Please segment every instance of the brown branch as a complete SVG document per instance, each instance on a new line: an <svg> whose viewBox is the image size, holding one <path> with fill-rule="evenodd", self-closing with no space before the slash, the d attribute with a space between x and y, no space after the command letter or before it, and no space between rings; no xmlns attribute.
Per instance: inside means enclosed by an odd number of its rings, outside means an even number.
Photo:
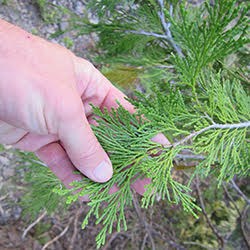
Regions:
<svg viewBox="0 0 250 250"><path fill-rule="evenodd" d="M241 213L239 209L234 200L230 194L225 184L223 182L223 187L224 191L229 199L232 203L239 216L241 215Z"/></svg>
<svg viewBox="0 0 250 250"><path fill-rule="evenodd" d="M72 235L69 247L69 250L73 250L74 248L75 241L77 236L78 231L78 227L79 217L83 211L82 205L77 211L75 216L74 223L73 222L74 228L73 235Z"/></svg>
<svg viewBox="0 0 250 250"><path fill-rule="evenodd" d="M110 238L102 249L103 250L107 250L108 248L111 244L116 238L117 236L121 234L120 232L116 232L112 234Z"/></svg>
<svg viewBox="0 0 250 250"><path fill-rule="evenodd" d="M248 199L248 198L241 190L238 186L233 179L231 181L230 179L230 184L231 182L232 186L239 195L246 201L247 205L250 205L250 199Z"/></svg>
<svg viewBox="0 0 250 250"><path fill-rule="evenodd" d="M165 236L166 230L166 229L159 224L154 222L154 228L152 228L153 233L159 237L166 243L171 246L179 250L185 250L186 248L180 244L176 242L177 239L175 235L173 234L175 233L171 228L172 224L168 219L168 231L167 229L168 234L166 235ZM156 227L158 230L158 231L155 229ZM171 233L170 234L170 229L171 231ZM159 232L160 230L161 232L161 233Z"/></svg>
<svg viewBox="0 0 250 250"><path fill-rule="evenodd" d="M7 198L9 196L7 195L9 194L5 195L1 197L0 198L0 202ZM4 211L0 203L0 214L4 214Z"/></svg>
<svg viewBox="0 0 250 250"><path fill-rule="evenodd" d="M241 215L241 228L243 236L244 239L248 248L249 250L250 248L250 240L249 233L246 233L245 230L245 225L247 214L247 212L250 206L248 205L247 204L243 211Z"/></svg>
<svg viewBox="0 0 250 250"><path fill-rule="evenodd" d="M152 235L150 228L150 227L142 213L141 209L139 205L136 197L134 193L132 196L133 202L135 209L136 212L141 224L143 225L146 231L151 242L152 250L156 250L155 245Z"/></svg>
<svg viewBox="0 0 250 250"><path fill-rule="evenodd" d="M192 245L200 247L208 250L212 250L212 248L210 248L200 243L196 242L195 242L186 241L182 243L185 245Z"/></svg>
<svg viewBox="0 0 250 250"><path fill-rule="evenodd" d="M146 243L148 236L147 232L144 237L143 242L141 248L141 250L144 250L145 248Z"/></svg>
<svg viewBox="0 0 250 250"><path fill-rule="evenodd" d="M46 249L52 244L62 237L63 236L65 235L69 228L71 223L72 223L73 219L72 217L69 222L65 228L61 233L51 240L44 245L41 250L45 250Z"/></svg>
<svg viewBox="0 0 250 250"><path fill-rule="evenodd" d="M5 195L0 197L0 202L8 197L8 194Z"/></svg>
<svg viewBox="0 0 250 250"><path fill-rule="evenodd" d="M22 235L22 239L24 239L29 231L43 219L47 214L46 210L45 212L44 212L32 223L25 229Z"/></svg>
<svg viewBox="0 0 250 250"><path fill-rule="evenodd" d="M203 200L202 195L200 188L200 182L198 177L196 174L196 180L195 184L197 192L198 197L199 199L202 211L209 226L221 244L221 249L224 249L224 245L225 245L224 239L220 234L213 224L212 223L207 213L206 212L205 205Z"/></svg>

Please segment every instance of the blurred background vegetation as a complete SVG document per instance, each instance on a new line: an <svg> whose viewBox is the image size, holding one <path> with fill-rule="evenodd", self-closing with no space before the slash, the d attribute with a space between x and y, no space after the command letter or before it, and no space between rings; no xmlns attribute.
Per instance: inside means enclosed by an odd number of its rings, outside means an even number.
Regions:
<svg viewBox="0 0 250 250"><path fill-rule="evenodd" d="M189 214L184 213L179 206L169 206L165 201L159 201L151 210L144 210L137 206L133 209L127 209L126 213L128 218L128 232L113 233L109 236L106 244L103 249L185 249L197 250L202 249L249 249L250 243L250 224L249 205L250 187L248 178L236 179L217 188L217 184L212 176L193 186L194 196L203 209L198 219ZM28 176L24 167L32 163L35 167L36 159L30 154L23 154L7 146L1 146L0 150L0 249L77 249L96 249L95 237L100 229L99 225L92 223L82 232L81 223L88 210L87 204L76 203L67 210L60 205L57 212L43 211L39 214L33 214L26 210L29 204L31 188L27 181ZM87 34L86 29L81 29L81 24L86 22L86 16L92 23L96 23L98 16L96 12L87 12L86 7L89 1L58 0L54 1L40 0L0 0L0 17L22 27L32 33L58 43L72 50L78 55L90 60L117 86L132 97L134 89L141 90L147 87L143 83L142 71L140 67L126 65L122 62L111 65L106 57L104 61L102 52L96 45L99 40L95 33ZM236 63L240 60L249 60L249 54L230 56L229 63ZM155 80L164 76L157 74L157 69L152 72L148 69L150 76L155 75ZM186 172L180 172L177 178L186 178ZM190 1L192 5L199 6L201 1ZM39 197L33 197L39 204Z"/></svg>

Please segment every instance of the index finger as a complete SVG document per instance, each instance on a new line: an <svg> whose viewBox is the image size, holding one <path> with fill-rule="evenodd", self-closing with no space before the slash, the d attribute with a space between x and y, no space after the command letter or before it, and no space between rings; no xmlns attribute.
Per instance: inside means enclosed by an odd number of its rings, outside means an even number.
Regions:
<svg viewBox="0 0 250 250"><path fill-rule="evenodd" d="M83 103L86 116L88 116L92 113L92 109L90 103L101 108L101 109L105 107L109 110L112 108L117 108L118 106L117 101L126 109L130 112L134 112L134 106L126 100L126 95L119 90L96 68L89 62L81 58L77 57L75 60L75 65L78 85L78 89L80 93L81 97Z"/></svg>

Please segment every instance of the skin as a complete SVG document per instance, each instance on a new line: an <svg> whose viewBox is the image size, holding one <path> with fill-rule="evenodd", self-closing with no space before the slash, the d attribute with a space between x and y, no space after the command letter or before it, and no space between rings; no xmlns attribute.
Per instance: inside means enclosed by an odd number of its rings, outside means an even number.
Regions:
<svg viewBox="0 0 250 250"><path fill-rule="evenodd" d="M81 177L72 174L77 169L87 177L97 182L106 182L112 177L112 165L107 154L98 142L91 129L92 117L91 103L101 108L105 107L109 108L117 106L116 99L129 111L133 112L133 106L124 99L124 94L117 89L89 62L76 56L64 47L48 42L0 19L0 143L12 145L19 149L34 152L56 175L67 187L74 180ZM143 180L134 184L134 188L141 194L144 190L144 186L149 180ZM165 141L163 137L158 135L157 142Z"/></svg>

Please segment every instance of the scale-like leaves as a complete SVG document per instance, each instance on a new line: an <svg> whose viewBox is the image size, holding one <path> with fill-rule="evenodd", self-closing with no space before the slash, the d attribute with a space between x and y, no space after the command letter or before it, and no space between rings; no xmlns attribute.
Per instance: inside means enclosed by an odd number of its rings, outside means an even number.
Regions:
<svg viewBox="0 0 250 250"><path fill-rule="evenodd" d="M179 4L175 1L166 3L162 0L136 1L134 5L120 1L91 1L91 8L97 8L99 20L96 24L86 18L71 15L71 25L79 34L94 32L99 35L98 47L102 53L98 60L104 63L108 62L112 64L111 70L133 69L132 79L139 78L141 85L146 82L147 87L135 94L135 99L130 100L137 110L132 115L121 106L110 111L93 107L94 114L98 117L98 126L93 126L93 131L104 149L108 152L114 168L113 178L105 183L95 183L86 178L72 183L72 189L68 190L60 185L47 186L47 195L51 189L54 195L66 196L68 205L77 200L79 196L88 195L90 209L83 223L85 228L91 215L96 216L96 222L104 225L97 238L98 247L104 244L106 235L112 231L115 224L118 231L126 228L125 208L132 205L133 193L131 186L137 179L146 177L151 179L142 198L141 205L146 208L154 204L157 198L165 199L171 204L181 204L184 210L196 215L199 209L191 195L191 185L175 177L175 169L176 159L191 159L197 165L193 174L204 176L215 174L219 185L224 180L229 180L235 175L249 176L250 172L250 148L249 144L250 124L250 100L248 91L243 84L250 82L245 78L236 77L220 66L226 57L242 48L248 41L246 34L248 28L247 19L247 3L238 4L233 0L216 0L213 5L206 2L198 7L188 4ZM152 141L153 137L159 133L163 133L169 141L170 145L162 145ZM43 176L43 183L49 183L50 177ZM115 185L118 190L110 195L110 191ZM44 186L38 176L37 183L43 188ZM36 173L39 177L39 167ZM38 189L38 193L45 189Z"/></svg>

